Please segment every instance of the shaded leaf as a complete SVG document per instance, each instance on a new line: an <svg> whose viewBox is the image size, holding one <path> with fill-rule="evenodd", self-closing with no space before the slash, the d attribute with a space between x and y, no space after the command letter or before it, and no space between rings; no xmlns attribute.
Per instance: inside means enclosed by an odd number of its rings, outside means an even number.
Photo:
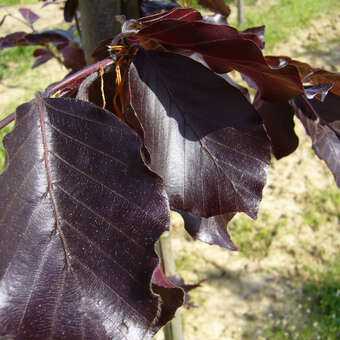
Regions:
<svg viewBox="0 0 340 340"><path fill-rule="evenodd" d="M140 121L145 133L145 143L151 157L151 167L164 179L172 208L186 211L206 217L239 211L243 211L255 218L262 195L262 191L270 158L270 148L260 118L254 108L240 92L218 76L200 64L190 59L176 54L139 51L130 70L131 103Z"/></svg>
<svg viewBox="0 0 340 340"><path fill-rule="evenodd" d="M163 306L166 305L170 306L180 300L176 295L181 294L182 299L184 307L189 308L194 306L192 302L188 293L192 290L200 286L200 284L186 284L181 276L177 274L167 277L164 273L160 265L155 271L153 277L153 290L162 296ZM171 311L175 310L175 308L168 309ZM163 312L166 310L163 308Z"/></svg>
<svg viewBox="0 0 340 340"><path fill-rule="evenodd" d="M86 65L85 56L84 52L82 48L80 48L78 44L74 42L70 42L64 47L60 50L63 56L63 62L65 66L66 67L70 69L74 72L79 70L85 67Z"/></svg>
<svg viewBox="0 0 340 340"><path fill-rule="evenodd" d="M26 35L25 38L28 44L33 45L45 45L43 44L54 42L52 43L59 42L68 42L68 41L73 39L73 35L69 32L64 30L57 29L55 30L49 30L38 33L31 33Z"/></svg>
<svg viewBox="0 0 340 340"><path fill-rule="evenodd" d="M303 88L299 74L295 66L291 65L279 68L271 68L265 60L259 47L245 35L240 34L237 30L225 25L216 25L200 21L192 22L185 22L178 20L171 20L167 19L155 23L141 30L135 35L140 45L144 47L153 49L154 43L150 45L150 41L152 42L157 41L167 48L179 52L188 50L201 53L211 69L219 73L224 73L234 69L244 74L249 77L257 84L262 98L267 100L276 101L281 101L290 99L304 93Z"/></svg>
<svg viewBox="0 0 340 340"><path fill-rule="evenodd" d="M199 5L208 9L215 13L219 13L226 17L228 17L229 16L231 12L230 7L226 4L224 0L198 0Z"/></svg>
<svg viewBox="0 0 340 340"><path fill-rule="evenodd" d="M0 50L4 50L3 49L17 46L22 45L27 45L27 44L24 39L27 33L25 32L16 32L0 38Z"/></svg>
<svg viewBox="0 0 340 340"><path fill-rule="evenodd" d="M37 58L34 63L32 67L33 68L35 68L45 63L54 57L52 53L49 50L45 49L36 49L33 54L33 56Z"/></svg>
<svg viewBox="0 0 340 340"><path fill-rule="evenodd" d="M64 20L67 22L72 22L72 21L76 14L76 12L78 8L78 0L67 0L64 7Z"/></svg>
<svg viewBox="0 0 340 340"><path fill-rule="evenodd" d="M72 33L62 30L51 30L47 31L44 31L40 33L36 33L16 32L0 38L0 50L7 48L16 46L39 45L44 45L50 43L66 43L73 39Z"/></svg>
<svg viewBox="0 0 340 340"><path fill-rule="evenodd" d="M160 266L158 266L154 272L152 279L152 288L154 292L162 297L162 308L161 313L159 317L160 323L165 324L169 320L173 318L177 309L184 304L187 295L182 287L170 281L165 275Z"/></svg>
<svg viewBox="0 0 340 340"><path fill-rule="evenodd" d="M282 64L295 66L298 70L300 74L301 78L305 82L311 83L315 85L324 84L335 83L330 91L335 94L340 96L340 74L337 72L333 73L319 68L315 68L310 65L306 63L295 60L285 56L265 56L266 60L270 65L275 66Z"/></svg>
<svg viewBox="0 0 340 340"><path fill-rule="evenodd" d="M51 99L39 98L18 108L15 131L4 141L9 159L6 169L0 179L0 226L1 230L0 247L0 336L18 339L52 340L101 339L126 339L131 340L150 339L165 321L157 319L160 299L150 291L152 274L159 262L154 249L155 242L169 226L169 210L166 196L160 178L146 168L140 156L141 145L139 136L135 132L109 112L89 103L71 99Z"/></svg>
<svg viewBox="0 0 340 340"><path fill-rule="evenodd" d="M232 241L228 233L227 229L227 225L234 215L233 213L229 214L221 215L208 218L203 218L194 215L190 213L181 211L177 211L182 215L184 222L185 228L190 235L194 238L209 244L213 244L231 250L237 250L237 248Z"/></svg>
<svg viewBox="0 0 340 340"><path fill-rule="evenodd" d="M255 103L258 112L262 118L268 135L272 145L272 151L277 160L288 155L295 151L299 144L299 140L294 129L294 111L288 101L280 102L271 102L262 100L258 98Z"/></svg>
<svg viewBox="0 0 340 340"><path fill-rule="evenodd" d="M340 187L340 115L339 111L340 97L330 93L326 98L324 102L322 102L317 99L308 100L306 97L300 97L293 100L293 103L296 109L296 114L303 124L306 130L307 134L311 137L313 149L319 158L325 161L328 167L333 174L338 187Z"/></svg>
<svg viewBox="0 0 340 340"><path fill-rule="evenodd" d="M26 20L31 24L35 23L40 17L33 12L33 11L28 8L19 8L19 11L20 13L24 18Z"/></svg>

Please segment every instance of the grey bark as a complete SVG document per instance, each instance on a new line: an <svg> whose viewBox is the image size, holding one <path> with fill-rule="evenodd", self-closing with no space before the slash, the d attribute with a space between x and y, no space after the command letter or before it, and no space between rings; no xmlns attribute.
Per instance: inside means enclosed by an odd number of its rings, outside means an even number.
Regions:
<svg viewBox="0 0 340 340"><path fill-rule="evenodd" d="M244 0L238 0L238 22L239 26L240 26L244 25L245 21L245 17Z"/></svg>
<svg viewBox="0 0 340 340"><path fill-rule="evenodd" d="M80 0L79 3L82 37L82 42L85 52L87 64L92 64L91 55L100 42L103 40L109 39L119 33L121 29L121 24L115 20L115 15L123 14L128 18L137 18L139 13L137 0Z"/></svg>

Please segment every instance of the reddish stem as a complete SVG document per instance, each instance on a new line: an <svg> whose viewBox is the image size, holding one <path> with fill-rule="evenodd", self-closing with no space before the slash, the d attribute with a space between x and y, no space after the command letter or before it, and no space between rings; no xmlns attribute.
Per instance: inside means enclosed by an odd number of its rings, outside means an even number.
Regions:
<svg viewBox="0 0 340 340"><path fill-rule="evenodd" d="M13 121L15 120L15 113L13 113L11 114L2 120L0 122L0 130L7 126L8 125Z"/></svg>

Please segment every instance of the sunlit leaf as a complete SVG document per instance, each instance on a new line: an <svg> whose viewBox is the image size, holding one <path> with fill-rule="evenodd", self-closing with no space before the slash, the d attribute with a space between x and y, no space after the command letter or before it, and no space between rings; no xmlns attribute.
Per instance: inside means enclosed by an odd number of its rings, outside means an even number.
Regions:
<svg viewBox="0 0 340 340"><path fill-rule="evenodd" d="M140 121L145 133L145 143L151 157L151 167L164 179L172 208L191 212L199 216L207 217L240 211L244 211L252 217L256 216L264 185L270 157L270 147L259 117L254 108L238 90L200 64L188 58L176 54L140 51L135 58L130 73L131 103Z"/></svg>
<svg viewBox="0 0 340 340"><path fill-rule="evenodd" d="M130 340L151 339L154 334L167 320L158 320L160 299L151 292L151 277L159 262L153 247L156 241L169 225L169 212L167 200L160 178L145 167L140 155L140 137L111 113L89 103L71 99L47 99L39 96L35 101L19 106L15 130L5 141L9 159L7 167L0 179L0 335L10 339L60 340L91 339L126 339Z"/></svg>

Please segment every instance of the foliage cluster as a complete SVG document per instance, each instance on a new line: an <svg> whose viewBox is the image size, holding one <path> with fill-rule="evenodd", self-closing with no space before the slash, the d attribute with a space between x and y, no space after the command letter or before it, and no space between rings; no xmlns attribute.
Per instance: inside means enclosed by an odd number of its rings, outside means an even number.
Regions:
<svg viewBox="0 0 340 340"><path fill-rule="evenodd" d="M272 153L278 160L296 150L299 141L294 130L294 116L300 119L312 141L316 154L327 163L340 187L340 137L338 107L340 100L340 78L338 74L325 71L286 57L265 57L262 52L265 46L263 26L238 31L227 24L226 16L231 12L224 2L200 0L201 4L215 10L216 15L202 17L198 11L190 8L179 8L123 22L121 34L100 44L93 54L93 64L85 68L84 52L73 30L52 30L32 33L16 32L0 39L0 49L18 46L35 46L36 67L55 57L71 70L70 75L60 82L52 85L30 102L17 107L15 130L4 140L9 159L0 181L0 223L2 237L0 241L0 336L18 339L150 339L174 314L177 308L187 301L186 292L193 289L174 277L166 277L160 266L155 245L161 234L169 229L170 208L179 212L184 218L186 231L194 238L232 250L236 249L225 227L237 212L243 212L256 219ZM227 73L236 70L256 92L255 99L251 98L247 89L235 83ZM64 18L70 22L77 15L77 0L66 0ZM21 9L21 14L32 27L38 17L29 9ZM0 123L2 128L10 122L13 116Z"/></svg>

